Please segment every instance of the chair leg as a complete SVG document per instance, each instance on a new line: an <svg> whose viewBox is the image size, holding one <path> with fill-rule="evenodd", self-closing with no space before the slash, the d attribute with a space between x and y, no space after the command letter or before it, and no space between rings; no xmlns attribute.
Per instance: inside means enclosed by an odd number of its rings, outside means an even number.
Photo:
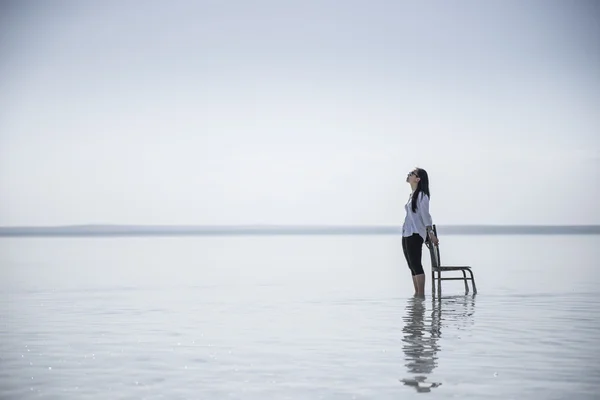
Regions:
<svg viewBox="0 0 600 400"><path fill-rule="evenodd" d="M477 294L477 291L474 276L472 271L470 270L468 270L471 277L472 284L473 288L473 293L476 294Z"/></svg>
<svg viewBox="0 0 600 400"><path fill-rule="evenodd" d="M432 295L435 295L435 272L432 268L431 275L431 281L432 291Z"/></svg>
<svg viewBox="0 0 600 400"><path fill-rule="evenodd" d="M438 296L439 297L441 298L441 294L442 290L441 285L441 270L438 270L438 275L437 282L438 288L437 286Z"/></svg>
<svg viewBox="0 0 600 400"><path fill-rule="evenodd" d="M461 270L461 271L463 275L463 279L465 287L465 294L467 294L469 293L469 289L467 281L467 277L465 271L466 270Z"/></svg>

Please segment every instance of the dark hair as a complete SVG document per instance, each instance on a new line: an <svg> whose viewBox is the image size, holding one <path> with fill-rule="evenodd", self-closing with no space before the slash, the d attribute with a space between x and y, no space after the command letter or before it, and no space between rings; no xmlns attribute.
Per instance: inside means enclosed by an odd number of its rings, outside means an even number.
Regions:
<svg viewBox="0 0 600 400"><path fill-rule="evenodd" d="M417 208L417 203L419 196L421 192L429 197L430 197L429 184L429 180L427 172L423 169L417 167L414 171L420 179L415 190L413 194L412 199L411 207L413 212L416 212Z"/></svg>

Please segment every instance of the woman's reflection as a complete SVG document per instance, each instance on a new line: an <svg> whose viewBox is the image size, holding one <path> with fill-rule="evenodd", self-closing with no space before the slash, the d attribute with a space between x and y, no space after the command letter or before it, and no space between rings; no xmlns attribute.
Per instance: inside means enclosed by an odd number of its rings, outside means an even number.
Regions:
<svg viewBox="0 0 600 400"><path fill-rule="evenodd" d="M425 299L421 297L414 297L409 299L405 311L403 333L403 348L405 355L406 367L411 377L401 380L405 385L414 387L419 392L429 392L433 388L438 387L442 383L432 382L427 382L427 375L432 373L438 363L439 341L441 334L442 309L444 308L446 324L449 320L470 318L473 312L474 297L468 296L462 296L454 298L433 298L430 318L426 318L427 306Z"/></svg>

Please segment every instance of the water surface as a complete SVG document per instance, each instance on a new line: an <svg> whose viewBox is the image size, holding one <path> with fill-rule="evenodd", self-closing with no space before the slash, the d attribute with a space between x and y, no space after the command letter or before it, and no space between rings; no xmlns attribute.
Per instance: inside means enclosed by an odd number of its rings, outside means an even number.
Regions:
<svg viewBox="0 0 600 400"><path fill-rule="evenodd" d="M397 236L325 236L86 238L0 238L0 399L46 399L383 399L414 398L533 399L598 398L600 376L598 334L600 236L584 236L441 236L442 258L446 264L472 264L480 294L464 296L461 282L444 282L443 298L415 299Z"/></svg>

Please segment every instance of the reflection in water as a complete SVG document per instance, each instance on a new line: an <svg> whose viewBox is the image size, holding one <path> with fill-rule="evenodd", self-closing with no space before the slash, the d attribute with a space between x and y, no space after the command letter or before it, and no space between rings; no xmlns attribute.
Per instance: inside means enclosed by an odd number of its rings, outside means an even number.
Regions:
<svg viewBox="0 0 600 400"><path fill-rule="evenodd" d="M430 318L426 318L427 307L426 300L420 297L409 298L406 308L403 331L403 347L408 373L413 377L400 380L406 385L414 387L419 392L430 392L432 388L438 387L442 383L432 382L427 382L427 375L432 373L437 365L438 355L440 348L438 341L441 336L442 320L446 328L451 324L470 321L474 310L475 296L458 296L460 297L432 298L432 304ZM441 317L444 310L444 318Z"/></svg>

